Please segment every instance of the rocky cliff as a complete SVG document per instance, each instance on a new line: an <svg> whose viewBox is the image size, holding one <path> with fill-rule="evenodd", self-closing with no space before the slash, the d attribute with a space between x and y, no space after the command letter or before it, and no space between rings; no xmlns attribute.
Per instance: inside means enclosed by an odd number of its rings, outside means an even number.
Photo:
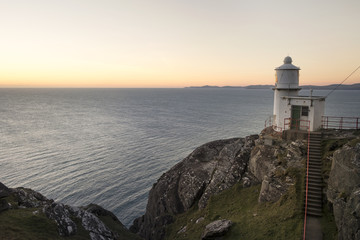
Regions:
<svg viewBox="0 0 360 240"><path fill-rule="evenodd" d="M345 142L345 144L339 147L333 154L328 157L328 159L331 163L331 170L329 176L326 193L327 199L332 206L338 231L338 240L349 239L360 240L360 148L359 137Z"/></svg>
<svg viewBox="0 0 360 240"><path fill-rule="evenodd" d="M216 141L205 144L199 147L181 162L176 165L167 172L163 174L150 190L148 202L145 215L135 220L133 225L130 230L137 233L146 239L163 239L165 235L165 226L173 222L173 216L184 212L188 210L196 203L201 209L205 207L210 196L230 187L239 181L244 176L251 151L258 136L255 135L244 138L238 138Z"/></svg>
<svg viewBox="0 0 360 240"><path fill-rule="evenodd" d="M293 231L291 228L301 226L303 217L304 182L307 148L306 139L285 140L267 129L258 136L254 135L249 137L215 141L203 145L198 148L182 161L161 176L150 191L148 203L145 214L134 221L131 231L146 239L162 239L167 238L190 239L189 236L201 236L199 235L191 235L194 231L199 220L206 222L206 214L201 209L207 208L207 212L217 211L215 209L208 209L207 205L210 199L237 184L241 183L243 187L260 184L257 200L260 203L270 203L269 207L279 209L290 201L294 201L291 206L296 208L292 214L284 219L294 223L288 231ZM327 194L324 198L324 204L333 206L336 224L339 231L339 239L359 239L360 213L360 199L359 145L344 144L328 161L332 162L331 171L323 170L325 179L329 178L329 188L324 188ZM177 221L179 214L189 212L195 205L201 217L193 224L193 217L189 217L187 225L183 222L175 234L165 232L175 228L167 226L177 226ZM338 136L344 143L353 140L359 141L359 137L349 137L348 132L346 136ZM282 219L274 220L274 226L269 228L278 228L278 224L284 224ZM334 236L336 230L325 236ZM332 211L329 219L323 220L331 222ZM189 216L198 216L192 212ZM298 228L299 236L303 233ZM234 220L236 216L230 214ZM266 141L268 137L272 141ZM230 207L227 211L232 211ZM236 221L234 225L237 228Z"/></svg>
<svg viewBox="0 0 360 240"><path fill-rule="evenodd" d="M145 215L135 220L130 230L147 239L163 239L165 235L165 230L168 225L174 222L174 216L187 211L196 204L199 209L206 207L209 198L229 188L242 181L245 187L255 184L262 184L258 200L262 202L277 202L295 182L294 177L289 173L289 169L294 168L303 169L303 162L305 149L303 141L283 142L277 138L278 143L269 146L264 144L263 132L260 137L255 135L244 138L238 138L211 142L201 146L182 161L160 177L151 189Z"/></svg>
<svg viewBox="0 0 360 240"><path fill-rule="evenodd" d="M20 239L27 235L29 239L48 238L56 239L65 236L75 239L138 239L143 238L148 240L173 239L210 239L226 234L232 238L260 239L265 236L269 239L297 239L302 236L305 167L307 146L305 140L286 140L266 129L259 135L215 141L199 146L187 157L161 176L151 189L145 214L135 220L130 229L133 233L129 232L112 213L96 205L91 205L84 207L72 207L55 202L30 189L20 188L11 189L0 183L0 239ZM336 221L334 237L338 228L338 239L360 239L360 138L358 132L335 132L337 134L326 133L324 139L323 164L324 192L323 203L331 209L330 217ZM325 220L326 225L334 220Z"/></svg>

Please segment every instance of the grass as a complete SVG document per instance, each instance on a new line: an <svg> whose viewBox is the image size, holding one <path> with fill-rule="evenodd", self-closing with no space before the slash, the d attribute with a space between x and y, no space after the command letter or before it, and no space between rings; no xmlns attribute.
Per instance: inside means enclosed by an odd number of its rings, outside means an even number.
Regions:
<svg viewBox="0 0 360 240"><path fill-rule="evenodd" d="M336 225L334 216L328 205L324 205L323 208L323 215L321 219L321 225L324 236L323 237L324 240L334 240L338 239L337 237L337 233L338 233Z"/></svg>
<svg viewBox="0 0 360 240"><path fill-rule="evenodd" d="M30 208L22 209L17 209L4 211L0 213L0 239L60 239L60 237L56 238L58 236L56 223L54 221L50 221L41 211L41 209L34 208ZM38 214L34 214L32 213L38 210Z"/></svg>
<svg viewBox="0 0 360 240"><path fill-rule="evenodd" d="M298 239L302 238L303 220L302 206L303 202L302 185L302 173L293 169L287 174L296 174L297 183L289 188L288 193L284 195L275 203L258 203L258 198L261 185L253 186L249 188L243 188L239 183L230 189L226 190L219 194L211 197L207 206L205 209L198 209L196 206L186 213L176 216L176 221L172 224L168 226L166 233L166 239L200 239L202 233L206 225L215 220L220 219L230 219L234 224L230 231L223 239ZM177 232L184 227L186 226L186 232L179 234ZM204 220L199 223L195 221L204 216Z"/></svg>
<svg viewBox="0 0 360 240"><path fill-rule="evenodd" d="M130 232L122 225L115 221L113 219L111 216L100 216L99 218L105 225L111 229L111 231L118 233L119 237L120 240L123 239L140 240L141 238L137 235Z"/></svg>

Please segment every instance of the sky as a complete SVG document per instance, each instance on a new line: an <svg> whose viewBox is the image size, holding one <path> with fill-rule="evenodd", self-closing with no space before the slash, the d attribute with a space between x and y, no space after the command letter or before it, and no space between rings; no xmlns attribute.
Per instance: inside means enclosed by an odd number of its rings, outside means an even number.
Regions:
<svg viewBox="0 0 360 240"><path fill-rule="evenodd" d="M300 67L300 85L323 85L339 83L360 65L360 0L306 0L298 1L286 0L105 0L0 0L0 87L95 87L166 88L209 85L226 86L243 86L257 84L274 84L275 68L283 64L283 59L288 55L292 57L293 64ZM360 69L344 83L349 84L360 82Z"/></svg>

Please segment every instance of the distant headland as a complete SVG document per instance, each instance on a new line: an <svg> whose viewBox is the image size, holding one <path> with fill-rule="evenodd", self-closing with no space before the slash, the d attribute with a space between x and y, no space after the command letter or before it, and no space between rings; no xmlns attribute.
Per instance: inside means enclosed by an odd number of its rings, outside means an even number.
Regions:
<svg viewBox="0 0 360 240"><path fill-rule="evenodd" d="M303 89L325 90L331 90L337 87L337 90L360 90L360 83L355 83L357 84L343 85L338 86L338 84L334 84L322 86L310 85L305 85L299 86ZM207 85L203 86L196 86L184 87L187 88L220 88L224 89L229 88L234 89L232 88L251 89L270 89L274 87L274 85L258 85L238 86L214 86Z"/></svg>

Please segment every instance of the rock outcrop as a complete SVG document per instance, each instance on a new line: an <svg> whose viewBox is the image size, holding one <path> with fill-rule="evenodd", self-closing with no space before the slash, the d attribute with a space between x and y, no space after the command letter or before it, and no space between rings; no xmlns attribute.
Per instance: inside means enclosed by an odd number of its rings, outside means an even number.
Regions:
<svg viewBox="0 0 360 240"><path fill-rule="evenodd" d="M232 225L232 222L229 220L224 219L220 220L217 220L213 222L212 222L205 227L205 231L203 233L201 237L202 240L209 240L218 238L223 236L228 232Z"/></svg>
<svg viewBox="0 0 360 240"><path fill-rule="evenodd" d="M259 196L259 202L276 202L288 190L288 186L293 184L295 180L287 172L289 168L302 168L303 166L302 160L304 159L304 143L300 140L290 142L285 142L281 141L281 144L274 143L270 146L264 144L260 142L255 146L251 153L248 169L249 172L262 184Z"/></svg>
<svg viewBox="0 0 360 240"><path fill-rule="evenodd" d="M328 201L332 203L335 220L338 230L338 239L341 240L349 239L360 240L360 143L358 143L353 147L347 144L334 152L330 174L328 182L327 197Z"/></svg>
<svg viewBox="0 0 360 240"><path fill-rule="evenodd" d="M138 234L146 239L163 239L165 234L165 226L173 222L173 216L177 214L182 213L190 209L194 204L198 204L199 208L205 207L211 195L216 194L224 190L229 188L241 180L245 173L249 159L250 153L259 135L254 135L244 138L237 138L225 140L214 141L203 145L194 150L189 156L162 175L154 185L150 191L148 202L145 215L135 220L133 226L129 229Z"/></svg>
<svg viewBox="0 0 360 240"><path fill-rule="evenodd" d="M55 202L50 199L33 190L25 188L8 188L0 182L0 211L8 211L8 215L12 214L17 215L19 211L31 209L32 213L28 217L32 219L31 221L36 221L36 217L39 216L39 219L43 220L42 216L46 216L50 222L54 221L57 227L57 232L53 233L55 239L58 236L66 237L80 234L79 232L79 228L85 229L87 232L81 231L81 237L85 239L90 239L95 240L102 239L141 239L137 236L129 232L118 219L114 214L95 204L91 204L85 207L74 207ZM101 219L111 219L106 222L111 223L111 227L107 226ZM21 213L26 217L26 211ZM6 237L0 233L0 238ZM39 232L39 237L44 238Z"/></svg>

